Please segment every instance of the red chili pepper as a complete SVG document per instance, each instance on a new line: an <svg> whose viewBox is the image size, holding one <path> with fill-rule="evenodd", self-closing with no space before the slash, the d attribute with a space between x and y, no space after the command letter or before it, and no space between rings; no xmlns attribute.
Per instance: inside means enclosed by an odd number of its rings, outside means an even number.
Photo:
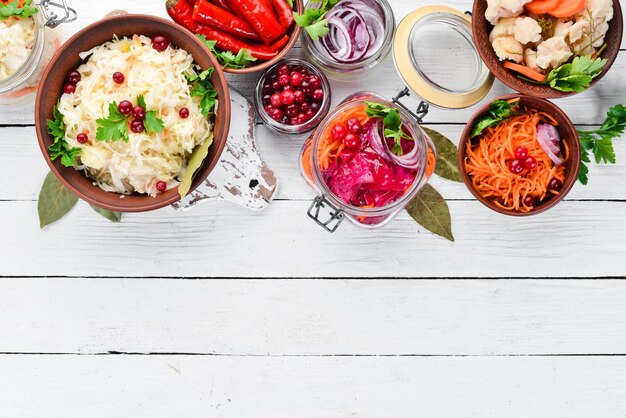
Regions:
<svg viewBox="0 0 626 418"><path fill-rule="evenodd" d="M284 35L284 36L273 43L263 48L269 51L276 52L282 51L288 43L290 39L289 35Z"/></svg>
<svg viewBox="0 0 626 418"><path fill-rule="evenodd" d="M261 39L254 31L246 21L242 20L228 12L210 3L206 0L198 0L194 8L192 16L196 22L209 25L242 38L260 41Z"/></svg>
<svg viewBox="0 0 626 418"><path fill-rule="evenodd" d="M275 17L273 17L269 10L262 4L260 0L230 0L232 7L239 12L242 17L251 25L266 44L269 44L280 37L285 34L286 30L280 24Z"/></svg>
<svg viewBox="0 0 626 418"><path fill-rule="evenodd" d="M193 8L189 4L187 0L166 0L166 10L173 21L179 24L187 29L192 32L196 33L199 24L193 20L192 16L193 12Z"/></svg>
<svg viewBox="0 0 626 418"><path fill-rule="evenodd" d="M268 10L269 14L276 18L277 17L275 13L274 14L274 9L272 5L272 0L259 0L262 5Z"/></svg>
<svg viewBox="0 0 626 418"><path fill-rule="evenodd" d="M225 10L234 15L240 17L238 13L234 11L232 7L229 5L227 0L210 0L213 4L220 8Z"/></svg>
<svg viewBox="0 0 626 418"><path fill-rule="evenodd" d="M287 4L285 0L272 0L273 5L275 10L278 17L279 22L284 29L288 29L294 22L293 11L291 7Z"/></svg>
<svg viewBox="0 0 626 418"><path fill-rule="evenodd" d="M269 47L255 45L247 43L236 38L229 34L205 25L200 25L195 33L204 35L209 40L216 40L216 47L222 50L230 51L236 54L243 48L247 49L251 55L259 60L266 61L274 58L278 52L269 50Z"/></svg>

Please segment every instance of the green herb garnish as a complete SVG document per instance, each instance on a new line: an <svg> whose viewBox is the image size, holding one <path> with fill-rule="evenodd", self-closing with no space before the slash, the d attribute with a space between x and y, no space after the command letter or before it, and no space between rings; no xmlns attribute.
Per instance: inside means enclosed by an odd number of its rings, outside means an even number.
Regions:
<svg viewBox="0 0 626 418"><path fill-rule="evenodd" d="M328 24L325 18L326 13L336 5L341 0L310 0L314 3L320 3L319 7L307 8L302 15L294 11L294 21L300 26L305 28L314 42L326 36L329 32Z"/></svg>
<svg viewBox="0 0 626 418"><path fill-rule="evenodd" d="M245 68L258 59L254 58L247 49L243 48L242 47L236 55L229 51L218 51L216 48L216 40L209 40L203 35L196 35L206 46L224 68L240 69Z"/></svg>
<svg viewBox="0 0 626 418"><path fill-rule="evenodd" d="M210 79L213 74L214 70L212 67L198 74L194 73L186 76L187 80L191 87L190 92L190 97L201 97L200 106L203 115L207 117L212 114L214 108L217 102L218 94L210 80Z"/></svg>
<svg viewBox="0 0 626 418"><path fill-rule="evenodd" d="M144 125L147 133L162 133L164 130L164 121L158 118L158 111L148 111L147 108L144 96L140 94L137 98L137 104L145 109L146 109L146 116L144 121Z"/></svg>
<svg viewBox="0 0 626 418"><path fill-rule="evenodd" d="M497 100L492 103L489 108L489 115L483 118L477 122L471 134L471 139L479 135L487 128L496 126L513 115L519 99L517 99L511 103L503 100Z"/></svg>
<svg viewBox="0 0 626 418"><path fill-rule="evenodd" d="M121 139L128 143L129 137L127 121L127 116L122 115L119 111L117 102L115 101L109 104L109 116L106 118L101 118L96 120L98 126L96 134L97 141L111 141L115 142Z"/></svg>
<svg viewBox="0 0 626 418"><path fill-rule="evenodd" d="M582 154L582 162L580 168L578 179L583 184L588 184L588 168L586 164L591 162L589 152L593 153L596 163L610 163L614 164L616 159L612 140L619 138L623 134L626 127L626 106L619 104L609 108L606 119L599 129L590 131L578 131L581 144Z"/></svg>
<svg viewBox="0 0 626 418"><path fill-rule="evenodd" d="M396 156L403 156L403 150L401 144L401 139L414 140L403 131L403 126L399 110L395 108L390 108L380 103L366 101L366 113L368 117L375 118L383 118L384 137L389 138L394 138L395 143L391 150Z"/></svg>
<svg viewBox="0 0 626 418"><path fill-rule="evenodd" d="M38 12L38 9L32 6L32 0L25 0L23 7L18 7L19 3L19 0L15 0L11 2L6 4L0 2L0 20L5 20L11 17L15 17L26 18L30 17L34 15Z"/></svg>
<svg viewBox="0 0 626 418"><path fill-rule="evenodd" d="M548 76L546 81L553 89L564 92L582 92L590 85L591 81L601 73L608 60L599 58L594 59L590 56L583 56L581 57L575 57L572 62L563 65L551 71Z"/></svg>
<svg viewBox="0 0 626 418"><path fill-rule="evenodd" d="M75 157L80 154L82 148L70 147L65 138L65 131L66 127L63 118L63 114L58 109L58 101L53 110L54 120L47 120L47 132L54 137L54 142L48 148L52 162L61 156L61 163L66 167L73 167L75 164Z"/></svg>

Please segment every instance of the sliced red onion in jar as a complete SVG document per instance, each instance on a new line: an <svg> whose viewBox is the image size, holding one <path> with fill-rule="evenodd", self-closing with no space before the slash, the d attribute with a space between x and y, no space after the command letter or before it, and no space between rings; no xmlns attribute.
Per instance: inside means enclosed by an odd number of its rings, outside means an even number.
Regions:
<svg viewBox="0 0 626 418"><path fill-rule="evenodd" d="M378 118L375 122L371 122L367 123L364 127L365 131L362 135L362 139L365 140L372 149L377 154L384 159L388 161L394 161L389 155L388 147L384 142L383 138L381 134L382 130L382 120Z"/></svg>
<svg viewBox="0 0 626 418"><path fill-rule="evenodd" d="M561 150L560 145L561 139L557 129L552 125L545 123L540 123L537 127L537 139L539 143L544 151L556 165L561 165L565 162L559 155Z"/></svg>

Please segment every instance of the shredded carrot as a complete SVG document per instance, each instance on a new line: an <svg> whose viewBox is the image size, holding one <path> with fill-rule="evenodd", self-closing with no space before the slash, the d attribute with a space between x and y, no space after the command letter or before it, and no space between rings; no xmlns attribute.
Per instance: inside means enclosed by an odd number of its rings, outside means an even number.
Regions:
<svg viewBox="0 0 626 418"><path fill-rule="evenodd" d="M435 169L436 158L432 150L428 146L427 165L426 172L426 176L429 177L432 175Z"/></svg>
<svg viewBox="0 0 626 418"><path fill-rule="evenodd" d="M345 147L342 140L336 141L332 139L331 131L333 126L339 124L346 125L348 119L353 118L357 118L364 125L369 119L365 111L365 105L344 113L336 118L334 124L326 129L322 134L322 136L318 150L318 155L319 165L322 170L327 170L330 166L332 161L341 154L341 153Z"/></svg>
<svg viewBox="0 0 626 418"><path fill-rule="evenodd" d="M556 166L543 150L537 139L537 127L540 122L549 123L557 126L556 121L548 114L532 109L525 109L523 114L514 116L494 127L488 128L477 144L467 140L466 149L465 168L471 179L473 187L483 196L487 198L500 208L507 210L523 212L531 212L535 206L529 206L524 203L524 199L528 196L532 196L538 201L542 201L547 197L559 193L548 189L548 185L552 178L557 178L563 183L565 179L565 166ZM525 170L519 175L511 172L507 164L515 158L514 151L519 146L527 147L529 155L537 160L537 166L531 170ZM569 150L566 141L562 141L563 153L566 161L569 156Z"/></svg>

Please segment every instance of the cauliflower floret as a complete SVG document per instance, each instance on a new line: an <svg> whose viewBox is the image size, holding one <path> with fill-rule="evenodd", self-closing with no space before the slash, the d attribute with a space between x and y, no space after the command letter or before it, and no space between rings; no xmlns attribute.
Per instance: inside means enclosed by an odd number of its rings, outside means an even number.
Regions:
<svg viewBox="0 0 626 418"><path fill-rule="evenodd" d="M537 52L531 48L527 48L525 51L524 58L524 62L527 67L531 69L536 71L541 72L541 69L538 67L537 62Z"/></svg>
<svg viewBox="0 0 626 418"><path fill-rule="evenodd" d="M577 27L576 33L572 30L570 34L570 41L574 50L577 55L591 55L604 44L606 34L609 28L609 22L614 16L613 4L611 0L588 0L584 10L578 15L577 20L572 28Z"/></svg>
<svg viewBox="0 0 626 418"><path fill-rule="evenodd" d="M485 17L492 25L496 25L501 18L518 17L522 12L525 4L529 3L532 0L487 0L488 7L485 13Z"/></svg>
<svg viewBox="0 0 626 418"><path fill-rule="evenodd" d="M501 61L507 60L511 60L517 63L522 62L524 53L522 44L517 41L514 36L502 36L497 38L493 41L492 45L496 54Z"/></svg>
<svg viewBox="0 0 626 418"><path fill-rule="evenodd" d="M569 46L563 37L553 37L541 43L537 48L537 64L541 69L555 68L570 59L573 54L572 53Z"/></svg>
<svg viewBox="0 0 626 418"><path fill-rule="evenodd" d="M528 17L519 17L515 19L514 30L514 35L516 40L522 44L526 44L532 42L539 42L541 39L542 28L535 19Z"/></svg>
<svg viewBox="0 0 626 418"><path fill-rule="evenodd" d="M572 24L568 32L569 40L571 43L575 43L582 39L585 35L590 29L590 22L584 19L579 19L576 23Z"/></svg>
<svg viewBox="0 0 626 418"><path fill-rule="evenodd" d="M600 22L603 21L609 22L614 16L613 4L611 0L587 0L585 8L580 14L581 16L590 15L595 20Z"/></svg>
<svg viewBox="0 0 626 418"><path fill-rule="evenodd" d="M497 37L503 36L514 35L515 29L515 24L516 18L506 18L500 20L493 29L490 34L490 41L493 42Z"/></svg>
<svg viewBox="0 0 626 418"><path fill-rule="evenodd" d="M574 23L574 22L570 21L558 20L555 26L553 36L556 37L561 37L566 38L569 36L570 30Z"/></svg>
<svg viewBox="0 0 626 418"><path fill-rule="evenodd" d="M600 47L604 44L604 40L609 28L609 24L606 20L603 23L597 24L594 31L595 37L592 42L592 46L596 48Z"/></svg>

